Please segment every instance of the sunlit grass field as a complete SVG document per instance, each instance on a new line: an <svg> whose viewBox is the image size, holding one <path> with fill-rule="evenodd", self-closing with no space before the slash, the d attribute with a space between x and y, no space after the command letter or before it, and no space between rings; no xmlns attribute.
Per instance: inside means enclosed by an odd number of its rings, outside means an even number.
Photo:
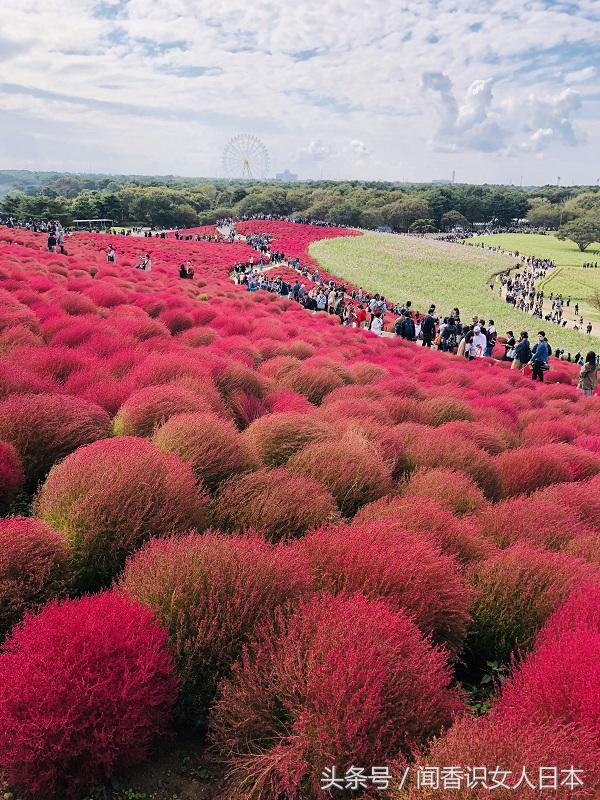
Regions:
<svg viewBox="0 0 600 800"><path fill-rule="evenodd" d="M470 240L499 246L506 250L517 251L523 254L552 259L559 266L540 285L547 295L551 292L572 297L573 303L578 303L585 319L593 322L595 328L600 327L600 313L590 305L589 299L595 290L600 291L600 254L595 255L593 251L600 251L600 244L591 244L585 252L580 252L576 244L568 240L562 241L551 235L525 234L497 234ZM582 269L582 263L598 263L598 269Z"/></svg>
<svg viewBox="0 0 600 800"><path fill-rule="evenodd" d="M476 314L494 320L500 335L511 328L516 333L523 329L530 331L539 329L540 321L513 309L499 296L497 288L491 292L489 285L497 273L515 265L515 259L465 245L379 233L367 232L362 237L343 237L315 242L310 249L311 255L318 260L324 269L371 292L380 292L393 301L411 300L415 309L426 311L429 304L435 303L440 314L445 315L456 305L464 319L468 320ZM548 323L548 334L553 347L561 346L573 353L593 347L600 348L600 338L556 327Z"/></svg>

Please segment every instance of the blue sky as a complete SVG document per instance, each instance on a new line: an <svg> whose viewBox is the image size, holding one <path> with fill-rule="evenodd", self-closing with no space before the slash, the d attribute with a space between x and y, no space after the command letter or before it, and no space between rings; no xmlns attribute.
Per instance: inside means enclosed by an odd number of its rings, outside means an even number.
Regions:
<svg viewBox="0 0 600 800"><path fill-rule="evenodd" d="M600 0L406 0L402 3L374 0L349 3L339 0L258 0L253 4L233 0L63 0L21 0L5 10L0 38L0 168L17 168L220 176L223 145L235 134L248 131L260 137L270 152L273 173L288 168L306 178L422 180L449 177L454 169L459 181L544 183L548 182L595 183L600 176Z"/></svg>

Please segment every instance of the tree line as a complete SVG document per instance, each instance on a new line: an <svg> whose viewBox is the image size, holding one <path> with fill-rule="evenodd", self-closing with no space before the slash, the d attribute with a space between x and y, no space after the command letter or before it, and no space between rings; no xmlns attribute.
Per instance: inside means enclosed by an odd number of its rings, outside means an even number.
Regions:
<svg viewBox="0 0 600 800"><path fill-rule="evenodd" d="M395 231L434 231L484 224L501 227L526 218L535 226L555 229L588 212L600 195L593 187L547 187L524 189L507 186L459 184L444 185L346 181L321 181L287 184L266 182L256 183L212 180L123 176L84 176L49 173L45 182L38 172L35 182L24 174L0 173L0 186L10 184L11 188L1 203L2 214L18 219L57 219L68 225L75 219L109 218L116 225L141 225L155 227L193 226L212 223L223 217L261 215L293 216L367 228L388 227Z"/></svg>

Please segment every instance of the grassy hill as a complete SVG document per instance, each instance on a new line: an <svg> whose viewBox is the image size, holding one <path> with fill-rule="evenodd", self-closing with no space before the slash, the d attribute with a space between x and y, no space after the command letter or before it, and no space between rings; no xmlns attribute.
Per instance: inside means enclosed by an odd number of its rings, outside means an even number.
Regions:
<svg viewBox="0 0 600 800"><path fill-rule="evenodd" d="M573 297L573 303L578 302L585 320L591 320L596 328L600 326L600 312L590 305L590 298L595 290L600 290L600 244L591 244L586 252L581 252L573 242L559 240L553 235L521 234L498 234L481 238L477 240L523 254L551 258L558 266L541 284L547 294L551 292ZM599 264L598 269L583 269L582 264L591 262Z"/></svg>
<svg viewBox="0 0 600 800"><path fill-rule="evenodd" d="M309 252L326 270L368 290L382 292L390 299L403 301L411 298L414 308L425 310L430 303L435 303L442 314L449 312L452 307L458 306L465 320L476 314L494 319L499 332L538 329L540 321L514 309L489 288L490 282L497 273L515 264L515 258L505 255L492 253L471 247L433 240L367 232L361 237L315 242ZM550 329L550 340L553 346L564 347L573 353L593 347L600 348L600 338L547 325ZM581 273L594 272L580 269Z"/></svg>

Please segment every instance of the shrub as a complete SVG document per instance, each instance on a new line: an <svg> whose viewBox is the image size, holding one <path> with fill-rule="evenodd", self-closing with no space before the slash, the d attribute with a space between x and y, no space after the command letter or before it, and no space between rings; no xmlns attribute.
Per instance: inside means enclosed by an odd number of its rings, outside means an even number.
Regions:
<svg viewBox="0 0 600 800"><path fill-rule="evenodd" d="M457 420L464 420L468 421L473 419L473 411L467 403L459 399L446 396L442 397L430 397L422 403L422 410L426 422L431 425L438 426Z"/></svg>
<svg viewBox="0 0 600 800"><path fill-rule="evenodd" d="M555 451L556 445L549 444L536 447L522 448L504 452L497 456L494 461L496 469L500 477L502 496L507 497L520 494L526 494L552 484L570 480L571 473L562 453Z"/></svg>
<svg viewBox="0 0 600 800"><path fill-rule="evenodd" d="M269 467L283 466L289 459L293 455L311 442L320 441L332 436L333 432L329 426L312 416L300 413L281 413L266 415L255 421L244 431L244 437L254 449L263 464Z"/></svg>
<svg viewBox="0 0 600 800"><path fill-rule="evenodd" d="M452 469L431 469L429 470L419 470L411 475L408 481L402 488L403 495L410 496L421 496L433 498L451 511L460 515L473 512L487 505L485 497L481 490L465 473Z"/></svg>
<svg viewBox="0 0 600 800"><path fill-rule="evenodd" d="M349 517L356 513L359 507L388 493L392 488L392 478L390 469L366 438L356 434L347 434L339 440L329 439L309 444L291 458L288 462L288 469L295 474L317 479L322 482L333 495L343 516Z"/></svg>
<svg viewBox="0 0 600 800"><path fill-rule="evenodd" d="M548 619L536 639L536 649L542 647L566 634L576 631L586 631L594 635L600 634L600 582L595 580L588 584L581 585L574 589L562 605L558 607Z"/></svg>
<svg viewBox="0 0 600 800"><path fill-rule="evenodd" d="M501 489L500 480L493 461L488 454L476 446L467 441L461 436L436 429L429 428L418 434L407 446L407 458L410 469L435 467L456 469L471 476L480 487L488 498L495 499L499 497Z"/></svg>
<svg viewBox="0 0 600 800"><path fill-rule="evenodd" d="M597 743L600 739L600 705L598 701L598 687L600 683L600 633L584 627L569 631L554 631L553 637L540 644L503 685L502 693L497 706L497 713L506 719L518 722L526 720L539 724L556 722L568 725L574 725L595 737Z"/></svg>
<svg viewBox="0 0 600 800"><path fill-rule="evenodd" d="M166 634L153 619L151 612L129 599L113 592L60 603L53 603L15 629L5 644L0 659L0 765L16 790L41 800L81 797L85 790L112 777L115 772L145 761L154 738L167 731L178 686L173 674L173 658L167 649Z"/></svg>
<svg viewBox="0 0 600 800"><path fill-rule="evenodd" d="M333 368L309 363L302 363L301 365L288 370L277 379L280 384L296 391L307 398L310 402L318 405L328 393L343 385L345 381Z"/></svg>
<svg viewBox="0 0 600 800"><path fill-rule="evenodd" d="M445 735L435 741L426 756L417 760L419 764L432 767L455 766L458 774L468 775L475 766L480 777L484 769L486 788L477 783L470 789L466 777L460 781L460 789L452 787L450 779L444 784L441 779L439 788L419 790L417 796L423 800L483 800L488 795L506 799L517 796L521 800L537 800L546 793L539 789L540 768L557 767L559 785L566 776L561 771L575 767L583 770L584 787L579 789L573 794L569 791L547 792L552 797L575 796L584 800L594 800L600 787L600 748L594 738L573 726L566 726L555 723L535 723L525 720L517 723L492 714L477 719L465 716L458 719ZM393 790L389 800L400 800L408 795ZM523 767L533 788L523 781L515 788L523 773ZM490 788L502 781L504 777L508 789Z"/></svg>
<svg viewBox="0 0 600 800"><path fill-rule="evenodd" d="M230 479L222 487L216 499L214 511L217 527L227 530L242 530L251 528L264 531L267 536L274 541L301 536L308 530L339 518L334 499L321 483L313 479L293 475L283 467L272 470L265 469Z"/></svg>
<svg viewBox="0 0 600 800"><path fill-rule="evenodd" d="M212 410L210 400L183 387L175 385L161 385L145 387L132 394L121 407L113 422L113 428L116 435L121 436L151 436L155 430L170 418L176 415L192 412L206 412Z"/></svg>
<svg viewBox="0 0 600 800"><path fill-rule="evenodd" d="M388 522L407 529L432 534L443 552L455 556L462 564L488 557L496 548L480 535L470 518L456 518L447 508L442 507L438 501L428 497L418 496L389 496L362 507L354 518L354 523L367 523L374 520L382 520L382 527Z"/></svg>
<svg viewBox="0 0 600 800"><path fill-rule="evenodd" d="M536 492L526 498L519 496L482 508L475 519L482 534L491 540L500 548L504 548L520 541L551 550L562 550L573 538L587 534L590 530L571 509L558 503L550 504L541 496L541 492Z"/></svg>
<svg viewBox="0 0 600 800"><path fill-rule="evenodd" d="M375 521L368 523L327 527L311 533L292 546L310 563L317 589L333 593L360 591L368 597L385 599L395 609L405 608L424 635L432 634L435 642L445 644L455 653L460 652L470 618L469 611L472 595L460 573L458 563L453 557L443 554L431 535L403 529L401 524Z"/></svg>
<svg viewBox="0 0 600 800"><path fill-rule="evenodd" d="M50 600L64 595L68 589L70 579L68 551L59 535L44 523L34 518L9 517L0 520L0 640L23 615L25 611L39 608Z"/></svg>
<svg viewBox="0 0 600 800"><path fill-rule="evenodd" d="M558 420L550 420L546 421L534 422L526 427L522 434L522 441L525 446L531 446L559 442L571 442L577 437L578 431L574 425L566 421Z"/></svg>
<svg viewBox="0 0 600 800"><path fill-rule="evenodd" d="M28 487L33 489L38 481L43 478L54 464L77 448L107 436L109 431L110 420L105 410L96 405L71 396L43 394L12 395L0 403L0 440L5 440L14 446L22 462Z"/></svg>
<svg viewBox="0 0 600 800"><path fill-rule="evenodd" d="M241 799L321 798L320 778L324 769L336 763L343 774L349 765L386 763L400 751L406 753L448 724L462 705L450 687L450 675L443 653L430 647L403 611L394 612L383 601L370 601L360 595L331 597L327 595L307 600L288 618L279 613L275 622L263 626L259 640L246 651L232 678L223 682L213 716L213 736L227 765L232 794Z"/></svg>
<svg viewBox="0 0 600 800"><path fill-rule="evenodd" d="M79 449L54 468L43 485L36 502L37 514L59 531L69 546L79 589L94 589L107 585L122 568L127 555L153 536L165 536L171 533L183 533L192 528L205 528L208 522L206 497L197 489L191 467L173 454L162 452L150 442L132 437L122 437L98 442Z"/></svg>
<svg viewBox="0 0 600 800"><path fill-rule="evenodd" d="M272 545L256 534L227 536L208 532L203 535L194 534L182 537L151 541L128 561L122 583L122 588L143 604L150 605L168 631L182 685L181 702L183 713L197 722L206 715L219 679L228 674L232 663L241 655L242 647L251 637L258 623L263 624L276 607L288 600L296 600L311 589L310 574L300 557L282 545Z"/></svg>
<svg viewBox="0 0 600 800"><path fill-rule="evenodd" d="M593 579L597 572L587 564L566 554L545 551L523 544L517 544L492 556L488 559L477 563L471 568L470 579L477 594L473 609L473 625L467 640L468 647L481 661L492 660L506 660L517 647L525 653L532 645L535 637L547 618L576 586Z"/></svg>
<svg viewBox="0 0 600 800"><path fill-rule="evenodd" d="M0 514L5 513L8 509L22 487L24 482L24 475L20 460L14 447L8 443L0 441Z"/></svg>
<svg viewBox="0 0 600 800"><path fill-rule="evenodd" d="M248 443L231 422L209 413L193 413L174 416L158 429L154 437L154 442L161 450L174 453L191 465L197 480L211 491L215 491L222 482L234 475L250 471L259 465Z"/></svg>
<svg viewBox="0 0 600 800"><path fill-rule="evenodd" d="M487 424L483 424L479 421L472 422L457 420L445 424L441 426L441 430L451 433L459 434L464 438L471 441L479 447L487 452L491 455L496 455L515 444L515 440L511 432L503 427L493 427Z"/></svg>

